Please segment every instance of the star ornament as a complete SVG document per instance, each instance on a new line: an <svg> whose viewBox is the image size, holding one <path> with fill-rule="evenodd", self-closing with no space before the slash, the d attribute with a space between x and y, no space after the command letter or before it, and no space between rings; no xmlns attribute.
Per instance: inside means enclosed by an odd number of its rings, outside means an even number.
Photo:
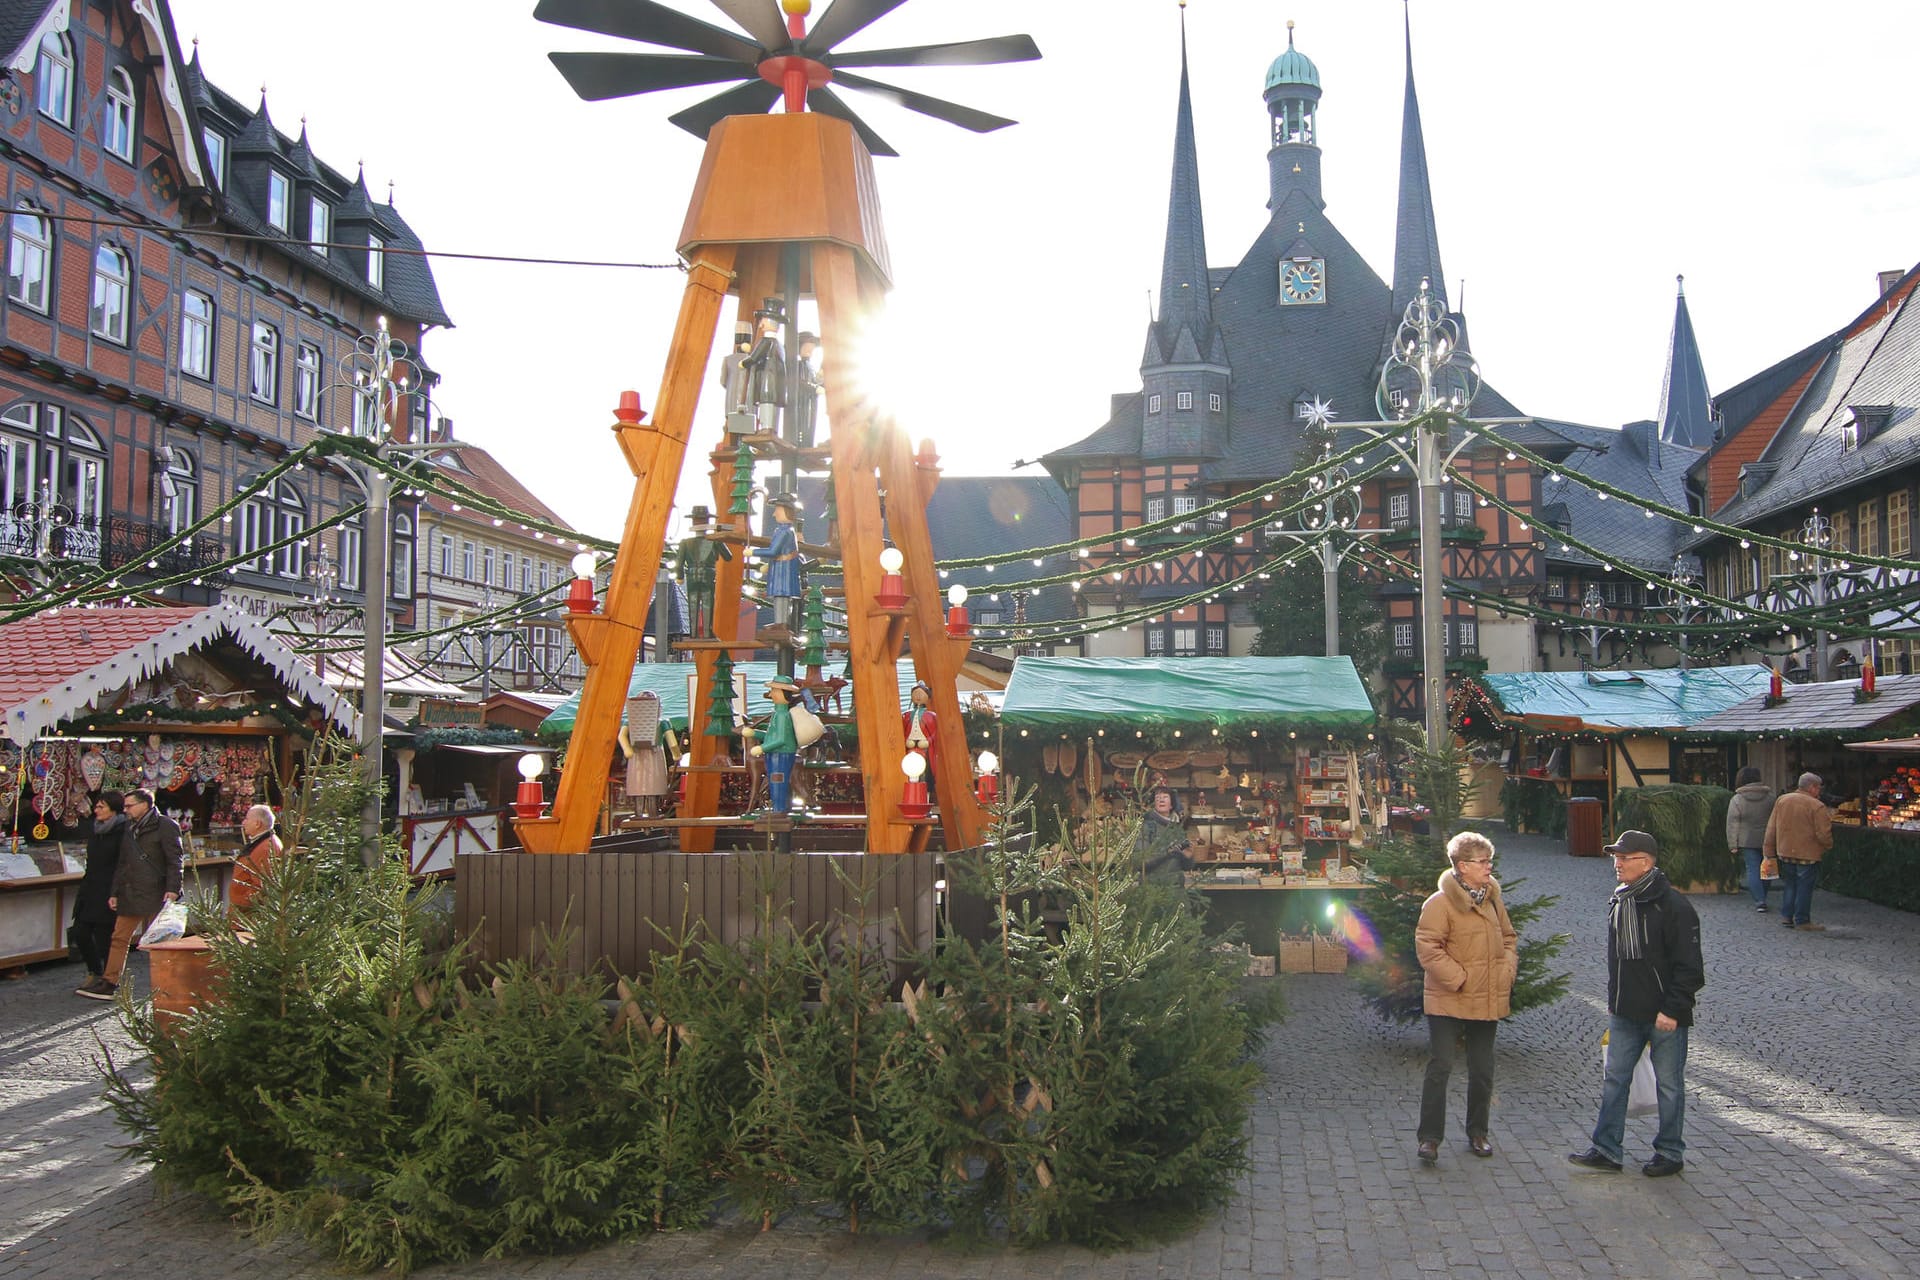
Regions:
<svg viewBox="0 0 1920 1280"><path fill-rule="evenodd" d="M1305 419L1308 424L1314 426L1328 426L1338 415L1330 401L1317 396L1306 406Z"/></svg>

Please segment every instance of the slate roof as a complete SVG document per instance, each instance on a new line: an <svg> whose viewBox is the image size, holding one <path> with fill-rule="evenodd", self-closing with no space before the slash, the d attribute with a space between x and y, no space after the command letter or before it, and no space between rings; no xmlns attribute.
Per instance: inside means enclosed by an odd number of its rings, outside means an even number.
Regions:
<svg viewBox="0 0 1920 1280"><path fill-rule="evenodd" d="M1777 706L1766 707L1765 691L1691 725L1694 733L1739 735L1815 730L1842 736L1880 731L1875 727L1920 704L1920 675L1890 675L1877 678L1875 699L1856 703L1857 679L1785 686L1785 696Z"/></svg>
<svg viewBox="0 0 1920 1280"><path fill-rule="evenodd" d="M1684 295L1683 278L1680 278L1668 360L1657 418L1661 440L1703 450L1714 442L1714 429L1709 410L1709 399L1703 364Z"/></svg>
<svg viewBox="0 0 1920 1280"><path fill-rule="evenodd" d="M26 53L25 44L54 5L57 0L6 0L0 6L0 49L5 51L5 64L11 64L16 58Z"/></svg>
<svg viewBox="0 0 1920 1280"><path fill-rule="evenodd" d="M1168 361L1187 363L1221 358L1219 338L1214 325L1190 93L1183 17L1181 71L1167 229L1158 299L1160 315L1150 327L1145 363Z"/></svg>
<svg viewBox="0 0 1920 1280"><path fill-rule="evenodd" d="M1392 301L1396 318L1416 298L1423 280L1428 281L1430 293L1444 303L1447 298L1412 61L1409 6L1403 13L1406 25L1406 69Z"/></svg>
<svg viewBox="0 0 1920 1280"><path fill-rule="evenodd" d="M1772 468L1772 476L1747 493L1738 494L1714 515L1719 521L1747 526L1873 480L1889 471L1920 463L1920 309L1910 291L1892 311L1837 342L1824 359L1796 406L1760 456L1759 465ZM1883 424L1849 448L1843 440L1843 429L1854 421L1853 407L1887 407Z"/></svg>
<svg viewBox="0 0 1920 1280"><path fill-rule="evenodd" d="M1047 475L1031 476L943 476L926 512L936 559L968 558L1069 541L1075 537L1068 495ZM983 609L1000 609L1004 626L1012 621L1013 603L1003 594L997 602L988 599L1000 583L1064 572L1077 562L1075 557L1063 554L1046 558L1043 567L1035 567L1029 559L997 567L992 573L983 568L953 570L943 581L943 587L962 582L970 591L969 606L976 620ZM1070 619L1077 615L1071 588L1063 584L1039 588L1027 600L1027 618L1030 624ZM803 540L817 544L825 541L825 480L821 477L801 477L798 493L804 507Z"/></svg>
<svg viewBox="0 0 1920 1280"><path fill-rule="evenodd" d="M1625 564L1666 575L1674 558L1692 539L1691 526L1660 517L1648 518L1642 510L1616 499L1601 500L1595 491L1564 476L1556 482L1550 474L1541 478L1538 509L1548 561L1587 566L1603 562L1553 536L1564 517L1566 533L1607 550L1609 564ZM1576 473L1682 510L1687 510L1686 474L1702 451L1661 441L1657 424L1647 420L1614 430L1543 420L1539 424L1579 446L1562 461L1566 473Z"/></svg>
<svg viewBox="0 0 1920 1280"><path fill-rule="evenodd" d="M244 184L233 182L233 156L229 157L227 186L217 193L220 217L244 233L279 240L304 268L314 270L391 313L426 325L453 326L441 302L422 241L391 203L375 204L367 199L362 177L352 180L317 159L308 145L304 123L298 140L287 140L272 124L263 98L258 110L250 110L205 78L197 51L183 70L190 106L203 125L216 121L231 140L235 155L249 146L281 158L290 171L319 182L335 212L330 241L365 243L366 230L342 224L363 217L384 242L383 287L376 289L366 278L365 271L336 249L325 259L309 251L304 240L269 225L263 208L255 208Z"/></svg>
<svg viewBox="0 0 1920 1280"><path fill-rule="evenodd" d="M1223 338L1232 375L1226 453L1203 464L1202 480L1232 488L1293 472L1302 425L1293 417L1295 400L1317 396L1332 402L1337 422L1374 421L1379 367L1385 344L1391 340L1403 311L1390 288L1329 219L1314 191L1296 184L1275 204L1268 222L1233 268L1211 268L1213 318ZM1416 291L1421 276L1432 275L1434 288L1443 290L1410 59L1406 119L1412 139L1403 136L1401 241L1396 243L1396 280L1403 261ZM1089 435L1041 458L1054 474L1091 459L1139 456L1145 403L1140 393L1115 395L1107 421ZM1276 302L1278 265L1303 238L1326 263L1326 302L1282 307ZM1483 387L1470 409L1477 417L1519 417L1521 412L1489 385ZM1413 208L1415 227L1407 226L1407 208Z"/></svg>

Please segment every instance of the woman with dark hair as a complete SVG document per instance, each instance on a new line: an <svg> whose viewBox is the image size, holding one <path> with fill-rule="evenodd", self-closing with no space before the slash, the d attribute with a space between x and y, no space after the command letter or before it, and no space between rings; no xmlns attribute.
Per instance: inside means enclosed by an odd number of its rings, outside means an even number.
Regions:
<svg viewBox="0 0 1920 1280"><path fill-rule="evenodd" d="M83 994L103 976L109 954L116 915L110 904L113 882L119 865L128 822L121 810L123 803L122 792L102 791L94 802L92 827L87 838L87 857L83 878L75 900L73 919L75 941L89 976L75 994Z"/></svg>
<svg viewBox="0 0 1920 1280"><path fill-rule="evenodd" d="M1766 874L1762 848L1768 824L1776 799L1773 789L1761 781L1761 772L1756 766L1746 766L1736 776L1736 790L1727 810L1726 833L1730 850L1744 860L1748 886L1759 913L1767 913L1769 882L1777 879L1777 865L1772 869L1773 875Z"/></svg>

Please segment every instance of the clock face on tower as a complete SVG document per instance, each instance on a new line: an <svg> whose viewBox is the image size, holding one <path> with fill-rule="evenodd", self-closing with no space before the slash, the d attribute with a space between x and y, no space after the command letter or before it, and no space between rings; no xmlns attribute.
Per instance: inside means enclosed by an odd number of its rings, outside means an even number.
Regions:
<svg viewBox="0 0 1920 1280"><path fill-rule="evenodd" d="M1284 306L1323 303L1326 297L1326 276L1324 260L1320 259L1303 260L1282 260L1279 270L1279 303Z"/></svg>

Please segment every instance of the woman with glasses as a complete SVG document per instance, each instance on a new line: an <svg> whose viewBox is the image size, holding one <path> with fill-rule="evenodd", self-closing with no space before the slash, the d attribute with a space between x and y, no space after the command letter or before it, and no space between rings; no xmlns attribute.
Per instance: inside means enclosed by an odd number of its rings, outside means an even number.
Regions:
<svg viewBox="0 0 1920 1280"><path fill-rule="evenodd" d="M1425 902L1415 932L1416 953L1425 973L1424 1002L1430 1033L1430 1058L1425 1075L1417 1135L1419 1160L1436 1163L1445 1127L1448 1085L1459 1043L1465 1043L1468 1080L1465 1128L1471 1153L1490 1158L1489 1115L1494 1076L1494 1039L1498 1021L1508 1015L1517 968L1517 937L1492 872L1494 849L1487 837L1470 831L1455 835L1446 847L1450 867L1440 875L1437 891Z"/></svg>

